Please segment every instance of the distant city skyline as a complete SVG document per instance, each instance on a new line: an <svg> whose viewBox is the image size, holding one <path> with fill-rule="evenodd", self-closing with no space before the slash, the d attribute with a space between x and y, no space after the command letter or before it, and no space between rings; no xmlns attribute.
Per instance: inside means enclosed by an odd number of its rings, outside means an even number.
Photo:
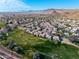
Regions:
<svg viewBox="0 0 79 59"><path fill-rule="evenodd" d="M79 9L79 0L1 0L0 3L0 12L17 12L21 11L34 10L38 10L51 9Z"/></svg>

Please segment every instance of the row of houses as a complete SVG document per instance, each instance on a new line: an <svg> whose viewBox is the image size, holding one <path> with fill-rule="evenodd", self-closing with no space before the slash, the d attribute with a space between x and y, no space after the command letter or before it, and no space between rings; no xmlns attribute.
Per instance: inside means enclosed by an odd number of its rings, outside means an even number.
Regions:
<svg viewBox="0 0 79 59"><path fill-rule="evenodd" d="M60 42L61 41L60 37L61 37L63 41L64 38L69 38L72 34L74 36L75 35L79 35L79 20L72 19L74 20L68 19L61 19L57 18L59 19L56 18L56 19L51 16L52 17L45 16L47 17L22 17L22 16L17 18L13 17L7 17L8 20L7 21L8 26L11 27L12 30L14 27L19 27L25 30L25 31L34 35L44 37L50 39L50 40L55 38L56 36ZM5 30L5 28L3 32L7 31ZM3 19L5 19L4 17Z"/></svg>

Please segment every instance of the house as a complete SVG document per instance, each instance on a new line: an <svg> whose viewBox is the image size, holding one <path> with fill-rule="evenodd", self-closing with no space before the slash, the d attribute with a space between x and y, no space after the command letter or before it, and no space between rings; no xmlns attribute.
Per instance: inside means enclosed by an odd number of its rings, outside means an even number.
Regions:
<svg viewBox="0 0 79 59"><path fill-rule="evenodd" d="M72 36L68 39L72 42L79 42L79 35L77 36L74 35Z"/></svg>

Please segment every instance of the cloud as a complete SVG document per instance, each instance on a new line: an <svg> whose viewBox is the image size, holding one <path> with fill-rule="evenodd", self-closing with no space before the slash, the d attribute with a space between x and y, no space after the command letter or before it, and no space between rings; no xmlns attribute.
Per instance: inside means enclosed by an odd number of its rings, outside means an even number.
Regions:
<svg viewBox="0 0 79 59"><path fill-rule="evenodd" d="M12 12L23 11L27 10L31 7L25 3L21 0L1 0L0 3L0 12Z"/></svg>

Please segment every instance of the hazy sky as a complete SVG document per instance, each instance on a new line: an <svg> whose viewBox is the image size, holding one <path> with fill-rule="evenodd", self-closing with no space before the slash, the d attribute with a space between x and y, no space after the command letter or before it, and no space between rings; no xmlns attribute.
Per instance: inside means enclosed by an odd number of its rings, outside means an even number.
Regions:
<svg viewBox="0 0 79 59"><path fill-rule="evenodd" d="M79 0L1 0L0 3L0 12L5 12L14 11L12 12L16 11L20 11L33 10L38 10L49 9L47 8L51 9L49 8L63 9L61 8L68 9L79 9Z"/></svg>

